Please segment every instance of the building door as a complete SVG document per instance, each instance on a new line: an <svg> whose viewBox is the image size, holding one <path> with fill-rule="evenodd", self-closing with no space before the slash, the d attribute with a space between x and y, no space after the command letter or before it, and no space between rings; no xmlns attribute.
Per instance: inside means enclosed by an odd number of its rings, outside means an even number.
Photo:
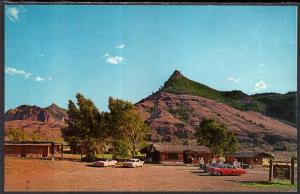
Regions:
<svg viewBox="0 0 300 194"><path fill-rule="evenodd" d="M21 146L21 157L26 157L26 153L27 151L26 146Z"/></svg>
<svg viewBox="0 0 300 194"><path fill-rule="evenodd" d="M48 157L48 156L49 152L48 154L49 150L49 146L43 146L42 149L42 157Z"/></svg>
<svg viewBox="0 0 300 194"><path fill-rule="evenodd" d="M184 163L189 164L191 164L192 163L194 158L195 158L194 154L191 150L187 150L183 152L183 157Z"/></svg>

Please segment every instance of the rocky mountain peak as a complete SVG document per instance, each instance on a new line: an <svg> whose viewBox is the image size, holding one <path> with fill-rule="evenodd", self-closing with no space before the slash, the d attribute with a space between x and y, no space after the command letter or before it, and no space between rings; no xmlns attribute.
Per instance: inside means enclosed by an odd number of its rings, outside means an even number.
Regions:
<svg viewBox="0 0 300 194"><path fill-rule="evenodd" d="M54 103L51 104L51 105L46 108L61 108L59 106Z"/></svg>
<svg viewBox="0 0 300 194"><path fill-rule="evenodd" d="M176 70L175 70L171 76L170 78L173 78L184 77L181 73L180 71Z"/></svg>

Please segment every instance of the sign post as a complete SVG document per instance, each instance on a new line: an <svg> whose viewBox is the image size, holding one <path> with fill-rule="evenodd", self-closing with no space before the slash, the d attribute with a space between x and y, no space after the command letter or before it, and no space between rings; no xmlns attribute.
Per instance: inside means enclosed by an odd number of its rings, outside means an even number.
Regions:
<svg viewBox="0 0 300 194"><path fill-rule="evenodd" d="M269 166L269 181L272 181L272 171L273 163L272 165L272 160L270 157Z"/></svg>
<svg viewBox="0 0 300 194"><path fill-rule="evenodd" d="M292 158L291 161L291 184L294 185L295 184L294 181L294 158Z"/></svg>

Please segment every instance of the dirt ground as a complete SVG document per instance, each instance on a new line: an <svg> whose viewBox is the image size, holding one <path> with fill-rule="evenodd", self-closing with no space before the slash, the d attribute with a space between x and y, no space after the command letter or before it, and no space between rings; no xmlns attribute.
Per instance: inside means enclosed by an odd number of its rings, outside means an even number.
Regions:
<svg viewBox="0 0 300 194"><path fill-rule="evenodd" d="M125 168L117 167L99 168L91 166L91 163L77 162L68 160L58 161L40 160L5 157L5 191L201 191L284 191L289 191L270 188L259 188L251 186L245 186L240 183L244 181L263 181L268 180L268 170L264 169L248 169L246 175L240 176L210 176L200 171L197 167L179 166L174 166L146 165L141 168Z"/></svg>

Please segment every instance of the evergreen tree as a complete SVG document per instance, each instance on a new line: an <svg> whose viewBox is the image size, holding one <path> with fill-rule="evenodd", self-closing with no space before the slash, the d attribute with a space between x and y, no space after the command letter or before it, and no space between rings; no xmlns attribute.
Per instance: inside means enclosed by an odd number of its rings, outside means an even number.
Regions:
<svg viewBox="0 0 300 194"><path fill-rule="evenodd" d="M204 118L200 125L196 130L196 134L197 142L198 144L205 145L211 149L214 154L223 155L227 153L233 152L237 150L238 146L238 142L236 138L232 132L228 132L226 127L227 126L218 124L217 122L212 119Z"/></svg>

